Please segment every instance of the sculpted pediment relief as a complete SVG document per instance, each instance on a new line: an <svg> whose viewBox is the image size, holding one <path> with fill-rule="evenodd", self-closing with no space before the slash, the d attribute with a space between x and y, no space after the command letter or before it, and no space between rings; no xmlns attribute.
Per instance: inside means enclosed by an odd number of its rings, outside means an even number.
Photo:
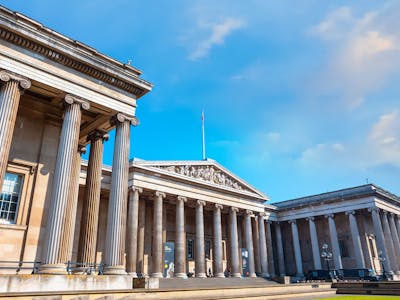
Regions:
<svg viewBox="0 0 400 300"><path fill-rule="evenodd" d="M170 172L197 179L218 185L219 185L239 190L251 191L248 189L231 176L219 169L212 165L195 165L185 164L187 165L182 165L158 166L154 166L160 169Z"/></svg>

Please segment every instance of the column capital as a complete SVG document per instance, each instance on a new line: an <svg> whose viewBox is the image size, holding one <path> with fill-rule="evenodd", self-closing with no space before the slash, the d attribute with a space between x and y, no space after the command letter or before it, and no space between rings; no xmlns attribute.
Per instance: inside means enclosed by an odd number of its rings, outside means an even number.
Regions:
<svg viewBox="0 0 400 300"><path fill-rule="evenodd" d="M379 213L380 209L377 207L370 207L372 208L368 208L368 212L375 212Z"/></svg>
<svg viewBox="0 0 400 300"><path fill-rule="evenodd" d="M311 217L307 217L306 220L309 221L313 221L314 222L315 221L315 217L313 216L309 216Z"/></svg>
<svg viewBox="0 0 400 300"><path fill-rule="evenodd" d="M288 223L291 224L297 224L297 220L295 219L291 220L289 220Z"/></svg>
<svg viewBox="0 0 400 300"><path fill-rule="evenodd" d="M355 210L349 210L351 211L347 211L346 210L345 215L355 215Z"/></svg>
<svg viewBox="0 0 400 300"><path fill-rule="evenodd" d="M130 188L130 191L134 192L137 191L140 195L143 191L143 189L139 187L133 186L133 184Z"/></svg>
<svg viewBox="0 0 400 300"><path fill-rule="evenodd" d="M389 212L385 210L382 210L382 214L386 217L387 216Z"/></svg>
<svg viewBox="0 0 400 300"><path fill-rule="evenodd" d="M16 81L18 82L21 89L29 89L31 86L31 81L28 79L22 76L16 74L12 72L5 70L0 70L0 82L2 81L4 82L13 81L11 80Z"/></svg>
<svg viewBox="0 0 400 300"><path fill-rule="evenodd" d="M115 125L117 123L129 122L131 125L135 126L139 125L139 120L136 116L130 117L132 116L128 116L120 112L119 112L111 118L111 123Z"/></svg>
<svg viewBox="0 0 400 300"><path fill-rule="evenodd" d="M237 212L240 210L238 208L234 207L230 207L230 211L238 213Z"/></svg>
<svg viewBox="0 0 400 300"><path fill-rule="evenodd" d="M78 153L81 155L85 154L87 150L85 145L78 145Z"/></svg>
<svg viewBox="0 0 400 300"><path fill-rule="evenodd" d="M334 218L334 214L327 214L323 216L328 219L331 218L333 219Z"/></svg>
<svg viewBox="0 0 400 300"><path fill-rule="evenodd" d="M87 141L92 142L99 139L102 139L102 141L107 141L109 138L109 134L105 131L97 129L89 133L87 137Z"/></svg>
<svg viewBox="0 0 400 300"><path fill-rule="evenodd" d="M266 213L264 212L260 212L258 216L262 218L266 217Z"/></svg>
<svg viewBox="0 0 400 300"><path fill-rule="evenodd" d="M206 202L202 200L197 200L196 203L197 205L204 206L206 205Z"/></svg>
<svg viewBox="0 0 400 300"><path fill-rule="evenodd" d="M245 214L251 216L249 217L253 216L253 211L249 210L247 210L246 209Z"/></svg>
<svg viewBox="0 0 400 300"><path fill-rule="evenodd" d="M222 210L223 209L223 205L219 204L215 204L215 208L218 209Z"/></svg>
<svg viewBox="0 0 400 300"><path fill-rule="evenodd" d="M272 220L267 219L266 222L267 223L271 225L274 223ZM275 223L276 223L276 222L275 221Z"/></svg>
<svg viewBox="0 0 400 300"><path fill-rule="evenodd" d="M156 191L155 191L154 195L156 196L154 197L161 198L159 197L164 198L166 197L166 195L164 192Z"/></svg>
<svg viewBox="0 0 400 300"><path fill-rule="evenodd" d="M187 197L181 196L177 196L177 200L179 201L183 201L185 204L187 201Z"/></svg>
<svg viewBox="0 0 400 300"><path fill-rule="evenodd" d="M89 110L90 108L90 103L86 100L79 97L75 96L71 94L67 94L64 98L64 103L68 104L69 105L75 104L79 104L83 110Z"/></svg>

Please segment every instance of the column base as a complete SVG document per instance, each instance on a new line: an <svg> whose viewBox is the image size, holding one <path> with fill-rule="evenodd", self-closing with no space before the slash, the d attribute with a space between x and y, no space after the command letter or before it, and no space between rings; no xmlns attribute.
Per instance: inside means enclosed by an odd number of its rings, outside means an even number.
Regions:
<svg viewBox="0 0 400 300"><path fill-rule="evenodd" d="M153 278L163 278L163 274L160 272L156 272L158 273L152 273L150 277Z"/></svg>
<svg viewBox="0 0 400 300"><path fill-rule="evenodd" d="M128 272L128 276L129 275L133 278L139 278L139 277L136 272Z"/></svg>
<svg viewBox="0 0 400 300"><path fill-rule="evenodd" d="M256 273L251 273L249 276L249 277L254 278L258 277L257 276Z"/></svg>
<svg viewBox="0 0 400 300"><path fill-rule="evenodd" d="M274 273L270 274L270 278L272 278L276 277L276 274L272 274Z"/></svg>
<svg viewBox="0 0 400 300"><path fill-rule="evenodd" d="M38 270L38 274L43 274L60 275L64 275L68 274L67 269L65 264L44 264L40 265Z"/></svg>
<svg viewBox="0 0 400 300"><path fill-rule="evenodd" d="M270 276L270 274L268 273L263 273L262 272L261 277L265 278L269 278Z"/></svg>
<svg viewBox="0 0 400 300"><path fill-rule="evenodd" d="M231 277L236 278L241 278L242 276L242 274L240 273L233 273L231 276Z"/></svg>
<svg viewBox="0 0 400 300"><path fill-rule="evenodd" d="M207 277L205 273L198 273L194 275L196 276L194 277L199 278L207 278Z"/></svg>
<svg viewBox="0 0 400 300"><path fill-rule="evenodd" d="M123 266L106 266L104 269L103 274L106 275L127 275L127 272L125 270L125 266L121 265Z"/></svg>
<svg viewBox="0 0 400 300"><path fill-rule="evenodd" d="M174 276L175 278L179 278L186 279L188 278L186 273L175 273Z"/></svg>
<svg viewBox="0 0 400 300"><path fill-rule="evenodd" d="M224 273L217 273L213 275L215 276L213 277L218 278L225 278L225 277Z"/></svg>

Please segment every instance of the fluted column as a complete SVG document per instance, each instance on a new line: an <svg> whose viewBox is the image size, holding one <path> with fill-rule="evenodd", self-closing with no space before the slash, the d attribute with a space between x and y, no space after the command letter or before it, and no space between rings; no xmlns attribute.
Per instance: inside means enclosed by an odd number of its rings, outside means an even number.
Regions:
<svg viewBox="0 0 400 300"><path fill-rule="evenodd" d="M230 241L231 257L231 261L232 277L241 277L241 270L239 258L239 249L238 238L237 219L237 215L238 209L234 207L230 207Z"/></svg>
<svg viewBox="0 0 400 300"><path fill-rule="evenodd" d="M78 143L81 120L81 109L89 109L89 103L68 94L65 98L65 108L64 117L58 149L57 158L53 179L53 184L48 217L46 228L46 236L42 260L42 263L39 269L39 273L66 274L65 261L62 261L62 245L63 231L65 227L65 222L69 222L65 217L67 213L67 204L71 196L70 183L74 175L74 159L78 149Z"/></svg>
<svg viewBox="0 0 400 300"><path fill-rule="evenodd" d="M261 271L261 276L265 278L270 277L269 273L268 272L268 259L266 243L264 220L265 213L260 213L258 217L259 237L259 249L260 253Z"/></svg>
<svg viewBox="0 0 400 300"><path fill-rule="evenodd" d="M252 227L253 246L254 256L255 272L257 276L260 276L262 272L261 268L260 251L259 245L260 245L259 237L259 233L258 218L256 215L255 217L251 219Z"/></svg>
<svg viewBox="0 0 400 300"><path fill-rule="evenodd" d="M176 222L175 253L175 263L174 276L180 278L187 278L185 270L186 265L185 244L186 240L185 227L185 222L184 205L187 201L187 197L178 196L176 204Z"/></svg>
<svg viewBox="0 0 400 300"><path fill-rule="evenodd" d="M389 219L390 229L394 247L395 261L396 259L397 265L398 267L397 272L399 272L400 264L400 241L398 236L393 212L388 215Z"/></svg>
<svg viewBox="0 0 400 300"><path fill-rule="evenodd" d="M139 194L143 192L142 188L132 187L129 193L128 217L127 230L127 242L126 265L126 270L131 277L137 278L137 269L136 271L137 263L137 248L138 222L139 200Z"/></svg>
<svg viewBox="0 0 400 300"><path fill-rule="evenodd" d="M387 253L393 271L398 271L399 269L397 265L396 256L391 232L388 221L387 211L383 211L382 216L383 223L384 239L386 241Z"/></svg>
<svg viewBox="0 0 400 300"><path fill-rule="evenodd" d="M82 214L80 230L79 243L77 261L81 263L95 263L96 259L97 234L98 226L100 200L103 150L103 142L108 139L108 134L97 130L88 135L87 141L90 141L90 151L87 172L85 192L83 202Z"/></svg>
<svg viewBox="0 0 400 300"><path fill-rule="evenodd" d="M198 200L196 203L196 240L195 263L195 276L199 278L206 278L205 252L204 231L204 221L203 208L206 202Z"/></svg>
<svg viewBox="0 0 400 300"><path fill-rule="evenodd" d="M357 268L365 268L365 263L362 248L359 232L356 219L355 213L354 209L353 211L349 211L345 213L348 215L353 244L353 247L355 255L357 266Z"/></svg>
<svg viewBox="0 0 400 300"><path fill-rule="evenodd" d="M275 222L275 232L277 243L277 251L278 261L279 273L281 277L286 275L285 273L285 269L284 254L283 249L282 234L280 224L279 222Z"/></svg>
<svg viewBox="0 0 400 300"><path fill-rule="evenodd" d="M165 193L160 192L156 191L154 199L154 205L153 210L154 208L153 219L153 233L152 256L152 272L151 277L156 278L163 278L162 265L163 247L162 240L163 208L163 198L165 198Z"/></svg>
<svg viewBox="0 0 400 300"><path fill-rule="evenodd" d="M388 258L386 245L385 244L381 221L379 213L379 208L375 207L367 209L371 214L373 225L375 233L376 246L378 251L382 251L382 256L386 259L383 263L386 271L390 272L391 270L392 272L392 267Z"/></svg>
<svg viewBox="0 0 400 300"><path fill-rule="evenodd" d="M315 221L314 217L309 217L307 219L309 223L310 236L311 240L312 250L313 255L314 269L318 269L317 270L321 269L321 263L319 247L318 240L317 229L316 231Z"/></svg>
<svg viewBox="0 0 400 300"><path fill-rule="evenodd" d="M30 88L31 82L27 79L5 70L0 70L0 82L1 86L0 91L0 159L0 187L2 187L5 173L7 168L9 153L11 145L13 133L15 125L21 93L26 89Z"/></svg>
<svg viewBox="0 0 400 300"><path fill-rule="evenodd" d="M302 260L300 244L298 231L297 224L296 220L292 220L288 222L292 225L291 226L293 243L294 252L296 267L296 276L300 277L304 276L303 271Z"/></svg>
<svg viewBox="0 0 400 300"><path fill-rule="evenodd" d="M268 220L266 223L266 235L267 245L268 259L269 273L272 278L276 276L275 271L275 264L273 251L272 240L271 224L272 222Z"/></svg>
<svg viewBox="0 0 400 300"><path fill-rule="evenodd" d="M104 274L126 274L124 263L124 259L126 232L127 207L129 162L130 132L130 125L138 125L137 119L128 117L119 112L112 120L116 127L112 169L111 186L108 210L106 245L104 260L105 265Z"/></svg>
<svg viewBox="0 0 400 300"><path fill-rule="evenodd" d="M397 231L399 238L400 241L400 217L399 215L395 215L395 222L397 229Z"/></svg>
<svg viewBox="0 0 400 300"><path fill-rule="evenodd" d="M249 277L256 277L255 268L254 254L253 243L252 230L251 221L251 217L254 213L252 211L246 210L245 216L245 237L246 247L248 252L249 258L248 256L249 268Z"/></svg>
<svg viewBox="0 0 400 300"><path fill-rule="evenodd" d="M339 244L336 227L333 214L329 214L324 216L328 219L328 224L330 233L330 237L332 246L332 252L335 269L341 269L343 268L340 250Z"/></svg>
<svg viewBox="0 0 400 300"><path fill-rule="evenodd" d="M143 278L147 275L144 274L144 247L145 235L146 213L146 204L144 199L140 198L139 201L138 227L138 234L137 238L138 242L137 253L137 273L138 277Z"/></svg>
<svg viewBox="0 0 400 300"><path fill-rule="evenodd" d="M225 277L223 272L222 249L222 236L221 217L221 213L222 205L216 203L214 207L213 220L214 229L213 234L213 271L214 277L221 278Z"/></svg>
<svg viewBox="0 0 400 300"><path fill-rule="evenodd" d="M63 236L60 249L61 249L62 253L60 257L60 261L71 261L72 255L75 228L76 218L77 205L79 192L79 183L81 167L81 156L86 152L86 148L82 145L78 145L78 151L75 155L73 164L74 166L73 175L70 182L70 194L67 206L66 216L65 217L67 221L64 223Z"/></svg>

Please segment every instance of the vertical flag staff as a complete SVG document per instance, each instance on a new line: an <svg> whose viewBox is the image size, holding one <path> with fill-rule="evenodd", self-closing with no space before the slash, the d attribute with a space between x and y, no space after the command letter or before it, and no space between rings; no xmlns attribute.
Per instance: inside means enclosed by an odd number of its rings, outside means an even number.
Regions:
<svg viewBox="0 0 400 300"><path fill-rule="evenodd" d="M204 122L204 108L202 111L202 159L205 160L206 160L206 156L205 139Z"/></svg>

